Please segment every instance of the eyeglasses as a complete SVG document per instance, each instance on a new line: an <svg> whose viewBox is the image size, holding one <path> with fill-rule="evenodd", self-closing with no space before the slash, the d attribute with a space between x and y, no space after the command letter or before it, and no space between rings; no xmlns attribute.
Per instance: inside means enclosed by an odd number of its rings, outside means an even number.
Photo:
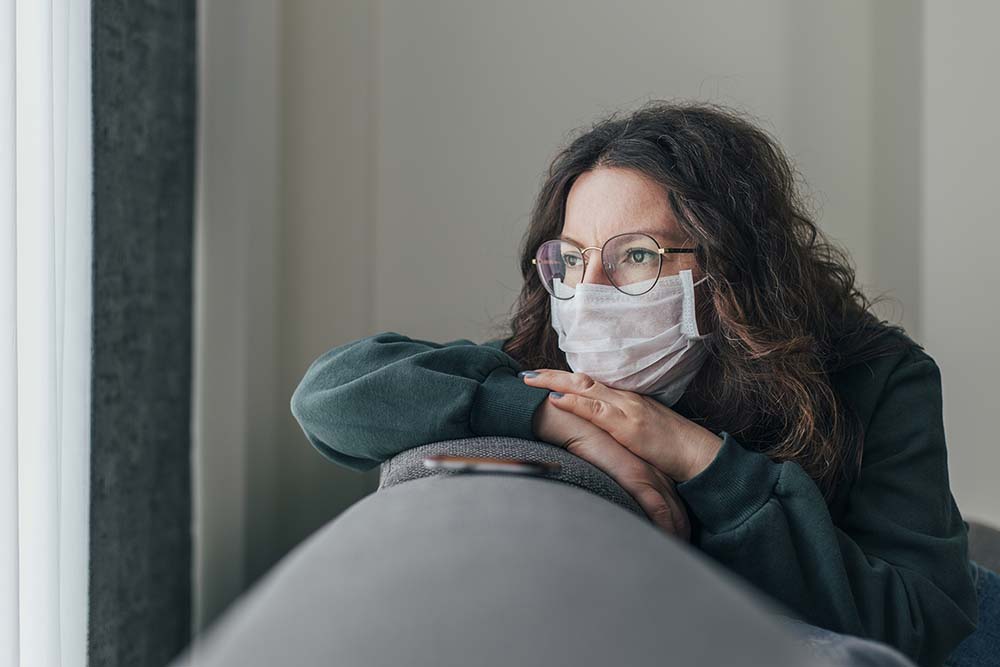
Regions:
<svg viewBox="0 0 1000 667"><path fill-rule="evenodd" d="M658 280L662 268L666 265L668 274L675 273L679 262L671 255L696 252L694 248L665 248L649 235L637 232L618 234L606 240L602 247L588 247L581 250L570 242L560 239L549 240L540 245L532 261L547 292L559 299L569 299L574 296L576 287L584 278L587 263L586 252L590 250L600 251L605 273L616 288L626 294L637 296L651 290Z"/></svg>

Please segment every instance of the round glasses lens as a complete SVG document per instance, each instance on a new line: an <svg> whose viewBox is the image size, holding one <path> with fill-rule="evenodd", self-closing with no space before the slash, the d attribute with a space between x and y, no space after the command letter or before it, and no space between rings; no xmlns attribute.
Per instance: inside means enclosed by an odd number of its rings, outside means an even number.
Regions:
<svg viewBox="0 0 1000 667"><path fill-rule="evenodd" d="M552 240L544 243L540 246L536 254L536 264L541 281L548 292L558 298L567 299L573 296L576 285L584 279L584 259L579 249L570 243L559 240Z"/></svg>
<svg viewBox="0 0 1000 667"><path fill-rule="evenodd" d="M652 288L660 275L662 255L655 240L643 234L627 234L611 238L603 249L602 256L605 271L611 281L622 291L628 294L637 295L647 292Z"/></svg>

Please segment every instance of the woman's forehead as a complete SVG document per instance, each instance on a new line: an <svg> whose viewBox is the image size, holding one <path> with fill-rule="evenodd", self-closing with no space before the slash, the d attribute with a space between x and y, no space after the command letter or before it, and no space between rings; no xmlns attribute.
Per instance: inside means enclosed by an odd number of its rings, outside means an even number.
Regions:
<svg viewBox="0 0 1000 667"><path fill-rule="evenodd" d="M620 233L640 231L648 234L664 245L682 244L688 238L680 227L669 205L665 189L653 180L632 170L604 167L580 174L571 188L567 199L562 238L581 246L599 246L610 237Z"/></svg>

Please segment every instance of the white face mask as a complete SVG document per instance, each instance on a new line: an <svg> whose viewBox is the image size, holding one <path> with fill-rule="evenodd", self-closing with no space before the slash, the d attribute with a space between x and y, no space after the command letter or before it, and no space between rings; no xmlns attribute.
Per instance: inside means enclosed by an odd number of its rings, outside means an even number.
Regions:
<svg viewBox="0 0 1000 667"><path fill-rule="evenodd" d="M703 341L711 334L699 334L696 321L694 287L693 278L690 270L683 270L678 275L659 278L651 290L638 296L627 295L611 285L579 283L572 299L558 299L550 295L552 327L558 334L560 348L573 372L581 372L610 387L645 394L668 406L675 404L700 368L709 353ZM557 293L562 285L556 283Z"/></svg>

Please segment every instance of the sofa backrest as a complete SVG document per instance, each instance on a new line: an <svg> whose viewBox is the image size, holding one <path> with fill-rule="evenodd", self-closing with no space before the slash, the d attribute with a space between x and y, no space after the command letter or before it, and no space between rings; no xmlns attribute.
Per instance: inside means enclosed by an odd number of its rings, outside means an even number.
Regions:
<svg viewBox="0 0 1000 667"><path fill-rule="evenodd" d="M560 471L545 476L553 481L572 485L591 492L644 518L645 514L635 500L613 479L603 471L581 458L570 453L564 449L545 442L510 437L491 436L440 441L409 449L404 451L382 464L380 469L379 490L412 480L435 475L468 474L425 467L423 458L433 454L446 454L466 456L478 456L560 463ZM474 473L479 474L506 474L502 473Z"/></svg>

